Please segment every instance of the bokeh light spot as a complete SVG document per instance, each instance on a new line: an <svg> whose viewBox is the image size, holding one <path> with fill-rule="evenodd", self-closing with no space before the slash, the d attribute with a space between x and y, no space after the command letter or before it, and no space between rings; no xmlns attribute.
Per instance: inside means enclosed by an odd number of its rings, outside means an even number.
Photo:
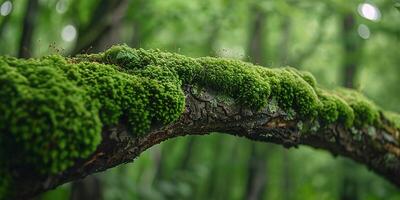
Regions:
<svg viewBox="0 0 400 200"><path fill-rule="evenodd" d="M367 19L372 21L376 21L380 19L381 15L379 9L375 6L369 3L363 3L358 6L358 11L361 16Z"/></svg>
<svg viewBox="0 0 400 200"><path fill-rule="evenodd" d="M13 6L11 1L5 1L2 5L1 3L0 11L0 15L2 16L6 16L10 14L12 10L12 6Z"/></svg>
<svg viewBox="0 0 400 200"><path fill-rule="evenodd" d="M67 2L65 0L62 0L58 1L56 5L56 9L57 13L62 14L64 14L67 10Z"/></svg>
<svg viewBox="0 0 400 200"><path fill-rule="evenodd" d="M72 25L69 25L65 26L62 30L61 35L63 40L67 42L71 42L72 41L76 38L77 32L76 28Z"/></svg>
<svg viewBox="0 0 400 200"><path fill-rule="evenodd" d="M365 24L361 24L358 26L358 30L357 28L359 36L364 39L368 39L370 36L370 31L368 27L369 26L363 25Z"/></svg>

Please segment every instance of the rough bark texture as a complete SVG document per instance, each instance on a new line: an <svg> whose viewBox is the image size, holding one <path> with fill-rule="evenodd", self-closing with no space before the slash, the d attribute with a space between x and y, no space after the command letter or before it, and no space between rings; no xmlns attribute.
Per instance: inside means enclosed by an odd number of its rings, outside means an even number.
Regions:
<svg viewBox="0 0 400 200"><path fill-rule="evenodd" d="M213 132L224 133L247 138L253 140L269 142L280 144L286 147L296 147L302 144L327 150L334 154L348 157L363 164L396 185L400 186L400 147L388 132L395 131L383 121L383 128L375 127L375 131L367 130L359 130L357 134L340 124L332 124L328 126L319 128L316 132L305 132L301 130L299 123L304 125L308 123L300 119L284 120L288 117L279 110L272 113L266 108L259 111L250 110L238 105L221 101L216 97L214 92L208 89L201 93L194 93L190 85L185 85L183 89L186 95L186 109L178 121L167 126L154 128L146 135L135 139L128 133L124 124L112 127L104 127L102 134L103 139L96 152L87 159L77 162L74 167L58 175L44 177L28 171L19 174L15 179L17 195L14 199L28 199L40 193L54 188L64 183L82 178L88 175L108 169L123 163L131 162L145 150L167 139L187 135L204 135Z"/></svg>

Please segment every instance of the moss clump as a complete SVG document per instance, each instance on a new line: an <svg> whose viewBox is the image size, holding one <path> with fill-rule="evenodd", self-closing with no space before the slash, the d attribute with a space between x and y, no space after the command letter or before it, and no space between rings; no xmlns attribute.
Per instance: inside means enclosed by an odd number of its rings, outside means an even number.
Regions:
<svg viewBox="0 0 400 200"><path fill-rule="evenodd" d="M183 111L185 99L181 86L181 82L175 72L170 71L164 67L150 66L140 71L128 73L122 72L114 65L109 65L92 62L76 61L76 59L69 59L58 56L50 56L38 59L21 60L9 57L0 57L0 118L0 139L2 159L6 162L1 168L5 170L17 167L29 168L41 173L48 174L58 173L73 165L76 160L87 157L94 152L101 139L101 127L110 126L119 122L125 122L134 136L142 135L149 130L151 124L167 124L177 119Z"/></svg>
<svg viewBox="0 0 400 200"><path fill-rule="evenodd" d="M271 86L271 96L277 100L279 107L280 107L286 110L292 109L300 115L300 116L305 117L314 118L317 114L316 110L318 106L319 101L314 89L310 84L300 76L298 71L292 68L274 69L270 69L258 67L257 70Z"/></svg>
<svg viewBox="0 0 400 200"><path fill-rule="evenodd" d="M236 99L238 103L251 107L255 109L259 109L267 105L270 96L274 96L283 108L288 109L294 107L299 114L303 116L311 115L316 116L315 109L317 106L318 99L313 89L315 85L315 79L310 74L306 73L300 72L292 68L283 69L268 69L263 67L240 61L218 58L205 57L195 59L176 54L163 52L155 50L132 49L124 45L112 47L99 57L103 57L102 62L109 64L115 64L119 66L121 70L126 71L133 74L149 65L162 66L177 74L182 83L187 84L197 84L204 87L212 88Z"/></svg>
<svg viewBox="0 0 400 200"><path fill-rule="evenodd" d="M396 113L388 111L387 111L383 112L383 113L385 117L386 118L398 129L400 130L400 115Z"/></svg>
<svg viewBox="0 0 400 200"><path fill-rule="evenodd" d="M259 109L267 105L269 99L275 99L280 107L287 111L294 110L299 116L313 119L317 117L325 124L333 123L337 121L343 123L348 127L353 125L360 126L367 124L372 124L378 119L378 111L375 105L369 101L359 93L353 91L339 90L327 93L318 88L315 78L309 72L302 72L290 67L278 69L270 69L235 60L205 57L201 58L189 58L181 55L154 50L132 49L125 45L120 46L115 46L103 53L95 56L98 61L108 64L114 64L118 66L120 70L133 74L137 73L148 66L161 66L164 71L175 73L184 84L194 84L214 89L234 98L236 102L250 107L255 109Z"/></svg>
<svg viewBox="0 0 400 200"><path fill-rule="evenodd" d="M299 71L296 69L291 67L287 67L284 69L291 71L293 73L297 74L299 76L305 81L312 87L315 88L317 84L317 82L315 78L310 72L304 71Z"/></svg>
<svg viewBox="0 0 400 200"><path fill-rule="evenodd" d="M321 89L316 89L317 93L320 100L320 104L318 110L319 115L318 117L321 122L325 124L328 124L333 123L337 121L342 123L347 127L351 127L353 124L354 118L355 118L353 110L349 104L337 95L331 92L326 91Z"/></svg>
<svg viewBox="0 0 400 200"><path fill-rule="evenodd" d="M335 92L338 96L345 100L352 109L354 113L355 118L354 119L354 125L359 127L365 125L371 125L378 124L379 122L379 110L377 106L361 94L355 91L347 89L341 88L342 89L337 89Z"/></svg>
<svg viewBox="0 0 400 200"><path fill-rule="evenodd" d="M62 70L67 74L76 74L71 78L75 81L77 85L85 89L91 98L100 102L100 117L103 124L107 126L115 124L123 120L127 121L133 135L142 135L149 129L152 123L159 123L166 124L176 120L184 109L184 96L181 87L181 82L176 75L166 69L156 66L151 66L143 70L127 73L119 71L115 66L89 62L81 62L74 65L65 65Z"/></svg>
<svg viewBox="0 0 400 200"><path fill-rule="evenodd" d="M202 70L198 74L197 80L200 85L212 88L236 99L238 103L257 109L261 108L267 105L269 96L271 91L270 85L262 76L253 69L257 67L250 64L234 60L212 58L210 57L206 57L197 59L198 63L202 66Z"/></svg>
<svg viewBox="0 0 400 200"><path fill-rule="evenodd" d="M50 59L46 58L39 60L18 60L13 58L3 57L0 61L0 114L0 127L2 150L5 151L3 159L7 161L9 165L29 165L37 171L55 173L65 169L73 164L73 160L86 157L93 152L100 141L100 134L101 124L98 118L98 111L96 103L91 101L84 90L67 79L62 72L56 66L59 64Z"/></svg>

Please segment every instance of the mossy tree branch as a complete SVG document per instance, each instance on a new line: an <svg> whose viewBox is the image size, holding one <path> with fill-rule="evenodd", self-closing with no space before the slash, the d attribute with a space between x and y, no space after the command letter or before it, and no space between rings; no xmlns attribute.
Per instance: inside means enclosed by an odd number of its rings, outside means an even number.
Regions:
<svg viewBox="0 0 400 200"><path fill-rule="evenodd" d="M327 150L334 154L348 157L366 166L396 185L400 187L400 156L398 115L386 113L356 92L346 90L330 91L319 89L311 75L291 69L268 69L242 62L215 58L202 58L194 59L179 55L155 51L137 50L122 46L117 46L101 54L87 55L71 58L52 56L35 60L21 60L5 57L0 60L0 110L3 114L0 118L0 174L0 198L26 199L70 181L132 161L147 149L165 140L183 135L229 134L254 140L274 143L289 147L306 145Z"/></svg>

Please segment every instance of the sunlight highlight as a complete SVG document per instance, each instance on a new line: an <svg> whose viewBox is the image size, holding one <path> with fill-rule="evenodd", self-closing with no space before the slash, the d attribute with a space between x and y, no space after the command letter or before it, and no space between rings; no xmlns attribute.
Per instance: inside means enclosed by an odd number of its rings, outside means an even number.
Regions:
<svg viewBox="0 0 400 200"><path fill-rule="evenodd" d="M11 1L5 1L2 5L1 3L0 11L0 15L2 16L6 16L10 14L12 10L12 6L13 6Z"/></svg>
<svg viewBox="0 0 400 200"><path fill-rule="evenodd" d="M69 25L65 26L62 30L61 35L63 40L67 42L71 42L72 41L76 38L77 32L76 28L72 25Z"/></svg>
<svg viewBox="0 0 400 200"><path fill-rule="evenodd" d="M380 19L381 15L379 9L375 6L369 3L361 3L363 4L359 4L358 9L359 14L363 17L367 19L372 21L376 21Z"/></svg>

